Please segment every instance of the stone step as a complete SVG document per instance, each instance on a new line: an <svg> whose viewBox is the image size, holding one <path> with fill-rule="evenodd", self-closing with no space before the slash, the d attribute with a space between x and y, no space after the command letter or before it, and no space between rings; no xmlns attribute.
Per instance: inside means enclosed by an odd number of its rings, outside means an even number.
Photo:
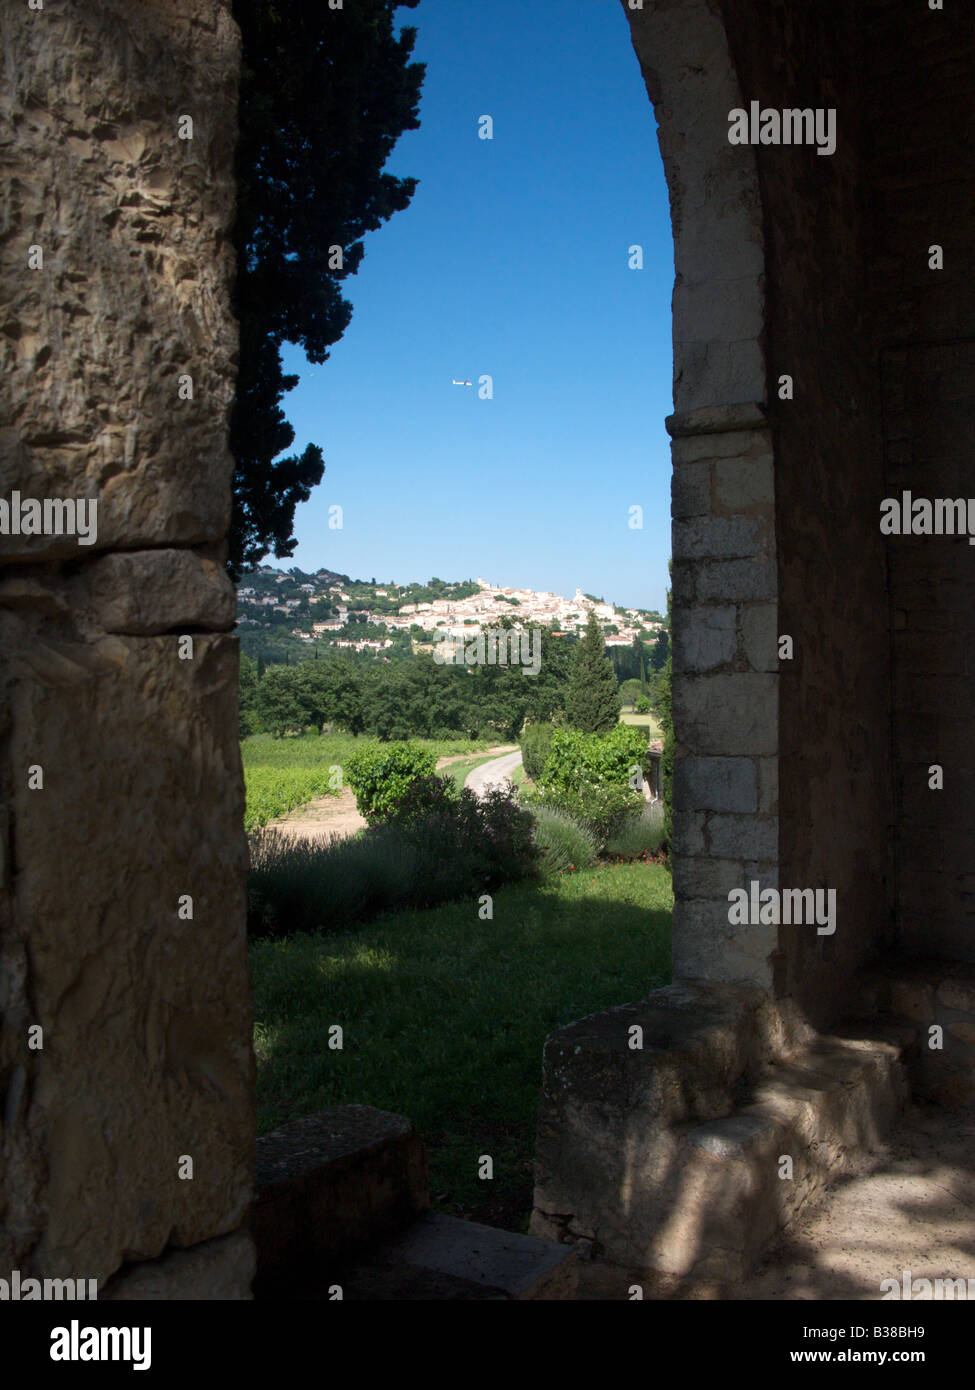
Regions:
<svg viewBox="0 0 975 1390"><path fill-rule="evenodd" d="M760 1072L738 1110L731 1115L678 1129L681 1198L654 1240L652 1262L656 1269L675 1276L728 1281L744 1277L779 1230L793 1220L802 1207L845 1170L848 1156L877 1148L907 1102L907 1080L902 1058L911 1030L894 1027L870 1027L850 1036L822 1037L784 1061L773 1062Z"/></svg>
<svg viewBox="0 0 975 1390"><path fill-rule="evenodd" d="M906 961L892 961L869 972L863 979L864 1004L879 1014L911 1025L914 1036L909 1058L910 1081L915 1097L957 1110L975 1109L975 964L932 957L921 957Z"/></svg>
<svg viewBox="0 0 975 1390"><path fill-rule="evenodd" d="M281 1290L293 1291L303 1266L315 1270L349 1258L402 1230L430 1208L425 1147L408 1118L362 1105L339 1106L292 1122L257 1140L255 1164L255 1198L248 1218L257 1253L256 1297L276 1298Z"/></svg>
<svg viewBox="0 0 975 1390"><path fill-rule="evenodd" d="M344 1300L474 1300L517 1301L573 1299L578 1288L578 1255L573 1248L531 1236L518 1234L445 1215L429 1213L371 1253L334 1269L307 1285L304 1297L316 1299L336 1298L338 1288Z"/></svg>

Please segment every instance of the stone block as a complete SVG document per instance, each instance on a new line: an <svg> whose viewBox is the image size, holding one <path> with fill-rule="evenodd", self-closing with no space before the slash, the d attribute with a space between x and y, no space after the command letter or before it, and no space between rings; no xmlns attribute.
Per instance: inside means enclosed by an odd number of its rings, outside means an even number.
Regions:
<svg viewBox="0 0 975 1390"><path fill-rule="evenodd" d="M74 587L77 609L90 607L92 621L106 632L148 636L162 632L231 629L236 621L236 594L223 566L212 559L189 550L164 549L152 551L125 552L107 555L86 566Z"/></svg>
<svg viewBox="0 0 975 1390"><path fill-rule="evenodd" d="M708 851L705 830L707 816L701 812L684 812L675 810L672 816L676 856L688 856L706 855Z"/></svg>
<svg viewBox="0 0 975 1390"><path fill-rule="evenodd" d="M694 589L697 600L703 603L743 603L761 601L775 601L777 594L777 577L775 564L763 559L706 560L694 569Z"/></svg>
<svg viewBox="0 0 975 1390"><path fill-rule="evenodd" d="M514 1301L565 1301L576 1297L579 1269L579 1251L534 1235L519 1234L442 1214L427 1213L375 1252L335 1274L346 1300L399 1300L436 1299Z"/></svg>
<svg viewBox="0 0 975 1390"><path fill-rule="evenodd" d="M671 486L672 516L680 519L710 514L711 509L710 484L710 463L698 463L678 467L674 469Z"/></svg>
<svg viewBox="0 0 975 1390"><path fill-rule="evenodd" d="M742 650L749 667L755 672L776 672L781 669L778 657L778 609L775 603L745 606L740 612L740 622L742 637Z"/></svg>
<svg viewBox="0 0 975 1390"><path fill-rule="evenodd" d="M251 1286L257 1265L252 1238L243 1230L184 1250L172 1250L155 1260L125 1267L114 1277L100 1294L100 1301L219 1301L252 1299Z"/></svg>
<svg viewBox="0 0 975 1390"><path fill-rule="evenodd" d="M684 811L700 810L719 812L755 813L757 806L757 781L754 763L746 757L707 757L685 756L676 759L674 775L674 803ZM721 857L736 858L750 857L746 855L729 854L719 850Z"/></svg>
<svg viewBox="0 0 975 1390"><path fill-rule="evenodd" d="M705 671L732 662L737 646L736 623L736 609L732 605L707 607L698 607L676 615L674 626L674 667L678 672L691 672Z"/></svg>
<svg viewBox="0 0 975 1390"><path fill-rule="evenodd" d="M6 1027L0 1030L0 1075L19 1063L24 1068L23 1103L8 1108L4 1137L5 1188L17 1173L17 1218L0 1233L0 1263L54 1278L78 1273L103 1281L124 1262L156 1258L168 1247L194 1245L238 1229L250 1199L254 1114L254 1065L245 919L246 848L237 724L237 641L226 635L196 635L192 660L180 660L176 637L73 639L65 627L0 609L0 707L10 719L1 747L18 852L15 894L2 876L0 969ZM22 1049L29 1022L45 1027L43 1051ZM185 1159L193 1161L192 1181L178 1176Z"/></svg>
<svg viewBox="0 0 975 1390"><path fill-rule="evenodd" d="M237 325L229 309L236 259L230 239L235 210L233 170L240 38L228 6L215 0L171 0L137 9L108 0L98 5L50 6L42 19L23 4L4 16L4 49L11 57L3 99L6 124L16 121L17 140L4 143L0 171L8 196L4 214L3 279L7 290L0 440L0 496L97 500L97 550L221 542L230 519L232 463L227 434L236 367ZM4 536L5 559L76 558L87 554L72 536ZM197 113L192 141L178 138L177 120L182 111ZM44 268L25 270L30 245L43 248ZM193 399L179 399L179 377L192 376Z"/></svg>
<svg viewBox="0 0 975 1390"><path fill-rule="evenodd" d="M703 520L697 519L686 521L674 520L672 528L673 559L707 560L757 556L763 548L769 536L769 524L763 519L713 516Z"/></svg>
<svg viewBox="0 0 975 1390"><path fill-rule="evenodd" d="M408 1119L365 1105L336 1107L290 1123L257 1140L255 1198L248 1222L257 1248L259 1291L263 1294L305 1266L345 1258L402 1229L430 1206L426 1158L422 1142Z"/></svg>
<svg viewBox="0 0 975 1390"><path fill-rule="evenodd" d="M726 897L731 890L741 886L743 869L740 861L700 857L691 857L684 853L677 853L674 857L672 874L675 893L684 899Z"/></svg>
<svg viewBox="0 0 975 1390"><path fill-rule="evenodd" d="M673 707L674 725L682 742L702 755L722 755L730 757L745 755L769 756L776 752L778 743L778 702L777 675L746 672L702 675L675 674L673 682ZM712 809L745 809L716 806Z"/></svg>
<svg viewBox="0 0 975 1390"><path fill-rule="evenodd" d="M772 453L764 453L754 457L724 459L713 464L713 498L716 512L726 511L735 514L765 514L774 504L774 480Z"/></svg>
<svg viewBox="0 0 975 1390"><path fill-rule="evenodd" d="M714 815L709 819L708 829L711 852L722 857L743 860L774 861L778 860L778 818L770 816L746 815Z"/></svg>

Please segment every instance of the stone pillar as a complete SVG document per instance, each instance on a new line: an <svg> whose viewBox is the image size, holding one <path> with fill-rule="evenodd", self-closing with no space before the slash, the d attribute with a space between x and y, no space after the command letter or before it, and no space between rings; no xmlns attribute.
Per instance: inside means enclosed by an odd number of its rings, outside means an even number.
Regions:
<svg viewBox="0 0 975 1390"><path fill-rule="evenodd" d="M676 743L674 800L674 976L771 984L776 928L729 926L727 893L755 878L764 886L777 886L777 597L773 451L766 410L764 242L754 150L728 144L728 113L743 102L720 11L706 0L649 0L636 11L623 2L637 56L659 126L658 135L670 196L675 245L673 313L675 414L666 422L673 441L673 709Z"/></svg>
<svg viewBox="0 0 975 1390"><path fill-rule="evenodd" d="M233 467L226 440L238 338L230 308L239 37L225 0L100 0L96 6L48 0L42 10L7 4L0 15L0 46L4 54L0 292L3 296L0 527L0 887L0 1273L106 1280L124 1265L154 1260L149 1297L247 1297L253 1256L240 1228L251 1194L254 1077L244 915L246 852L236 712L237 653L233 591L223 569Z"/></svg>
<svg viewBox="0 0 975 1390"><path fill-rule="evenodd" d="M699 409L670 417L667 426L673 438L673 710L675 738L673 878L675 892L673 964L675 978L745 980L770 988L776 926L729 926L729 892L757 881L762 887L778 887L778 764L777 589L772 446L763 409L758 403Z"/></svg>

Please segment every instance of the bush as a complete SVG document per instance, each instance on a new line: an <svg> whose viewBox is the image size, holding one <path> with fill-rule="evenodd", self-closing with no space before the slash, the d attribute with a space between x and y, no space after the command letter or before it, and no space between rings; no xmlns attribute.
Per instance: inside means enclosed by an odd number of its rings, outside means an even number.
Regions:
<svg viewBox="0 0 975 1390"><path fill-rule="evenodd" d="M641 729L619 724L606 734L587 734L576 730L556 729L552 733L549 754L541 774L538 790L530 800L532 804L559 807L592 831L601 847L624 823L638 813L645 803L641 792L635 788L636 769L648 771L649 759L646 736Z"/></svg>
<svg viewBox="0 0 975 1390"><path fill-rule="evenodd" d="M661 801L645 804L639 814L625 821L607 841L605 849L607 854L621 859L630 860L660 853L665 837L664 809Z"/></svg>
<svg viewBox="0 0 975 1390"><path fill-rule="evenodd" d="M346 762L344 774L346 781L355 793L359 811L371 826L391 818L409 793L411 784L419 780L432 778L436 767L435 754L412 744L403 742L369 746L352 754Z"/></svg>
<svg viewBox="0 0 975 1390"><path fill-rule="evenodd" d="M521 733L519 741L522 753L522 761L527 776L534 782L539 782L550 752L554 726L550 723L526 723Z"/></svg>
<svg viewBox="0 0 975 1390"><path fill-rule="evenodd" d="M596 783L561 789L542 787L526 798L533 812L543 807L560 809L585 827L593 836L601 852L608 839L618 832L624 823L638 814L645 803L642 794L628 786L605 783Z"/></svg>
<svg viewBox="0 0 975 1390"><path fill-rule="evenodd" d="M639 714L648 714L652 712L652 707L651 702L648 696L641 694L636 701L635 708L635 712Z"/></svg>
<svg viewBox="0 0 975 1390"><path fill-rule="evenodd" d="M277 937L299 932L335 932L386 912L427 907L495 891L501 884L531 875L538 858L532 817L517 805L509 788L494 788L481 802L466 788L455 798L440 790L437 810L423 804L425 789L415 781L394 817L372 826L349 839L315 843L259 829L251 838L251 868L248 886L248 934L254 937ZM447 779L429 778L430 782L441 783Z"/></svg>
<svg viewBox="0 0 975 1390"><path fill-rule="evenodd" d="M540 869L544 876L552 876L573 869L592 867L598 856L598 843L594 834L565 811L557 807L538 803L533 808L535 823L535 843L540 852Z"/></svg>
<svg viewBox="0 0 975 1390"><path fill-rule="evenodd" d="M540 784L555 793L572 792L585 785L609 784L619 786L628 786L636 766L648 772L649 764L648 744L645 732L639 728L620 723L606 734L588 734L569 729L555 729L552 734L549 754L540 779Z"/></svg>

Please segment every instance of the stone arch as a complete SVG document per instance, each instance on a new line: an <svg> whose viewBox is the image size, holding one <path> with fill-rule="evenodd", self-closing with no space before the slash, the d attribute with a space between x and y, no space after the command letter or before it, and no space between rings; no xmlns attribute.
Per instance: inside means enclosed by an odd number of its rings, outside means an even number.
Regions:
<svg viewBox="0 0 975 1390"><path fill-rule="evenodd" d="M754 149L728 143L728 112L744 105L721 11L711 0L621 0L658 124L658 136L670 197L676 261L673 302L674 414L666 421L673 440L673 684L676 751L674 798L674 974L772 984L773 929L730 930L726 892L741 881L745 861L766 877L774 872L778 851L776 814L777 690L767 642L777 623L772 446L767 422L765 256L760 189Z"/></svg>

